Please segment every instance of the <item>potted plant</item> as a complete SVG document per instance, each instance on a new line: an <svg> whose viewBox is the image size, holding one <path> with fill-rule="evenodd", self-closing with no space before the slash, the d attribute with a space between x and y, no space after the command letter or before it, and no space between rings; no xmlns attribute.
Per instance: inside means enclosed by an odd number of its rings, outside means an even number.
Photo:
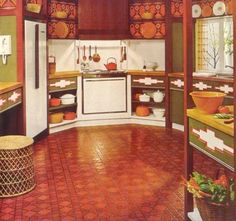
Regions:
<svg viewBox="0 0 236 221"><path fill-rule="evenodd" d="M188 181L184 180L184 184L189 192L192 193L196 203L198 209L203 221L225 221L225 220L229 221L233 220L233 213L234 191L234 184L233 179L229 179L224 173L215 180L209 178L204 175L197 172L193 172L189 180Z"/></svg>

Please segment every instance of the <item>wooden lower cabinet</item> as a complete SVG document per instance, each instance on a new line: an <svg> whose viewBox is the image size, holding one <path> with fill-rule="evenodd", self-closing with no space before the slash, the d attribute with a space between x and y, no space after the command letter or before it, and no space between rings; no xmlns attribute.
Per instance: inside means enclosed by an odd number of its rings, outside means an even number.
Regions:
<svg viewBox="0 0 236 221"><path fill-rule="evenodd" d="M157 112L162 110L165 109L164 88L164 76L134 75L131 78L132 84L131 82L132 110L132 116L135 117L145 119L160 121L165 121L165 117L158 113L155 114L155 109ZM137 115L137 107L144 107L149 109L149 114L146 115L148 116L143 116ZM155 100L154 95L156 93L161 93L159 94L164 96L163 97L160 101ZM150 96L150 100L145 102L140 99L140 96L145 95ZM166 110L164 110L163 115L165 111Z"/></svg>
<svg viewBox="0 0 236 221"><path fill-rule="evenodd" d="M50 95L49 104L49 128L60 126L67 124L69 124L76 121L77 119L76 117L72 119L67 119L66 115L68 114L72 117L71 113L72 114L76 116L77 110L77 77L59 77L55 78L49 79L49 97ZM59 105L53 106L50 105L50 99L54 99L52 98L57 98L61 101ZM63 115L63 119L62 120L58 120L58 115L56 116L55 114ZM74 99L72 98L64 98L64 103L62 97L66 95L68 97L74 97Z"/></svg>
<svg viewBox="0 0 236 221"><path fill-rule="evenodd" d="M171 111L170 109L171 117L171 122L174 123L182 125L184 124L184 101L183 97L184 95L182 90L171 90L170 97L170 105Z"/></svg>

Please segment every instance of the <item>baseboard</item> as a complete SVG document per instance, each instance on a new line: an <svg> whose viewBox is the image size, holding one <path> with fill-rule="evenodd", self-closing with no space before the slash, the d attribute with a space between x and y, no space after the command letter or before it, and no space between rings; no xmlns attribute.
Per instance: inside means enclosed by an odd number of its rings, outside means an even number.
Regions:
<svg viewBox="0 0 236 221"><path fill-rule="evenodd" d="M180 131L184 131L184 126L179 124L173 123L172 126L173 129L176 129Z"/></svg>
<svg viewBox="0 0 236 221"><path fill-rule="evenodd" d="M34 139L34 142L37 142L44 138L45 138L49 135L49 131L47 127L46 129L32 139Z"/></svg>

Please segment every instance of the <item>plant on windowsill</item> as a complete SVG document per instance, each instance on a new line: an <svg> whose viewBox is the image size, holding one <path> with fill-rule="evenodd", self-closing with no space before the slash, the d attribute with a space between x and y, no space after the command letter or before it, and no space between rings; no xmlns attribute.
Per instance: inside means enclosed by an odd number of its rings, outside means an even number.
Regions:
<svg viewBox="0 0 236 221"><path fill-rule="evenodd" d="M197 172L193 172L192 175L188 181L184 179L184 184L187 188L188 192L192 193L196 203L198 209L203 221L225 221L225 220L229 221L233 220L233 213L234 191L234 184L233 179L229 179L224 173L215 180L207 177Z"/></svg>
<svg viewBox="0 0 236 221"><path fill-rule="evenodd" d="M229 35L224 39L224 43L225 53L226 55L230 55L230 57L233 53L233 37Z"/></svg>

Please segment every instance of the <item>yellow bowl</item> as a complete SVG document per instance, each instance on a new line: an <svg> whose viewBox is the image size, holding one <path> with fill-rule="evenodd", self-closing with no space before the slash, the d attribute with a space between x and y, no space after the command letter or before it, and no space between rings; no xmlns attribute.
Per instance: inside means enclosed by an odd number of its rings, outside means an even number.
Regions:
<svg viewBox="0 0 236 221"><path fill-rule="evenodd" d="M202 112L207 114L211 114L216 113L219 106L222 105L225 95L227 95L221 92L207 91L195 91L190 93L190 95L191 95L195 105L196 105L197 109L198 109Z"/></svg>
<svg viewBox="0 0 236 221"><path fill-rule="evenodd" d="M58 11L56 12L55 13L55 17L60 18L67 18L68 14L64 11Z"/></svg>
<svg viewBox="0 0 236 221"><path fill-rule="evenodd" d="M154 15L150 12L144 12L141 16L142 19L152 19Z"/></svg>
<svg viewBox="0 0 236 221"><path fill-rule="evenodd" d="M34 13L40 13L42 5L41 4L31 3L27 3L26 8L26 10Z"/></svg>
<svg viewBox="0 0 236 221"><path fill-rule="evenodd" d="M49 123L53 124L60 123L64 120L63 119L64 113L60 112L56 113L53 113L49 115Z"/></svg>

